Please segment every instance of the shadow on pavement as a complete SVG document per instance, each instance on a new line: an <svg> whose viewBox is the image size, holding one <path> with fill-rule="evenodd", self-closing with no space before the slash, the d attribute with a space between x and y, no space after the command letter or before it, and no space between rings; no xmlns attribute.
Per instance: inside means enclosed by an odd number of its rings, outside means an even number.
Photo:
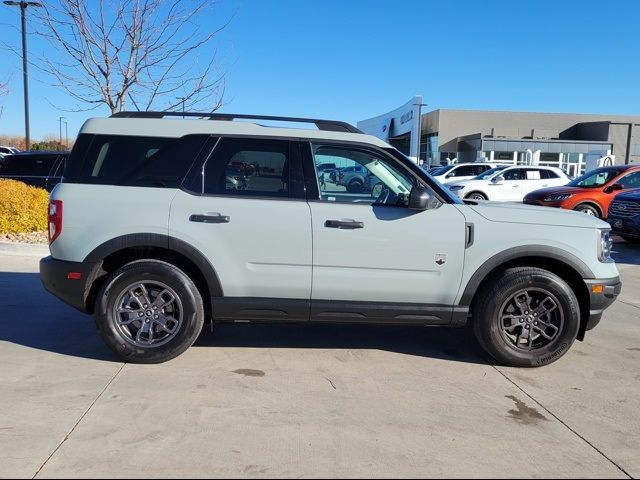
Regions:
<svg viewBox="0 0 640 480"><path fill-rule="evenodd" d="M461 362L487 364L479 354L479 348L467 329L453 329L425 327L352 325L315 325L301 323L261 325L234 324L216 325L213 334L207 324L195 345L202 347L348 349L376 349L410 355L444 359ZM114 362L119 361L103 343L96 330L93 317L83 314L64 304L43 289L37 273L0 272L0 341L74 357Z"/></svg>
<svg viewBox="0 0 640 480"><path fill-rule="evenodd" d="M614 241L613 256L614 260L619 264L636 265L640 265L640 244L632 244L616 237Z"/></svg>

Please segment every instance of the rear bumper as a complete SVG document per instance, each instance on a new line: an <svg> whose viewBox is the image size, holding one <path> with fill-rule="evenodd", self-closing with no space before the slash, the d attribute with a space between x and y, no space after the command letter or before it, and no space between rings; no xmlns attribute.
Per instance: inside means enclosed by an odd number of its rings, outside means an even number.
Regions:
<svg viewBox="0 0 640 480"><path fill-rule="evenodd" d="M590 306L589 317L586 326L586 331L593 329L599 324L604 310L610 306L614 302L621 291L622 284L618 276L610 279L596 279L584 280L588 289L590 297ZM598 292L597 286L602 286L602 291L595 294L594 289Z"/></svg>
<svg viewBox="0 0 640 480"><path fill-rule="evenodd" d="M95 263L71 262L57 260L50 256L43 258L40 262L40 275L42 283L45 289L69 305L85 313L89 313L86 305L86 301L88 294L89 281L95 267ZM79 274L80 279L73 279L69 278L69 273Z"/></svg>

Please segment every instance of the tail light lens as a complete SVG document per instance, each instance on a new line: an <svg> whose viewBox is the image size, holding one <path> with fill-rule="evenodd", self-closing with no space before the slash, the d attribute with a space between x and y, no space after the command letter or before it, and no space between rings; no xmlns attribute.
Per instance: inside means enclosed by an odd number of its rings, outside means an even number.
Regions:
<svg viewBox="0 0 640 480"><path fill-rule="evenodd" d="M49 244L51 244L57 239L60 234L62 230L63 222L63 202L60 200L51 200L49 204L48 220L49 222Z"/></svg>

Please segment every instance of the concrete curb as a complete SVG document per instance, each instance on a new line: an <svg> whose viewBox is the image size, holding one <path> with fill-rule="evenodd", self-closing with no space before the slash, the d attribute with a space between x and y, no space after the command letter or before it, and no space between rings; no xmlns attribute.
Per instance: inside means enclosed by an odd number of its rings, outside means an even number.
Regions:
<svg viewBox="0 0 640 480"><path fill-rule="evenodd" d="M47 244L34 244L14 242L0 242L0 255L20 256L39 257L44 257L49 255L49 248Z"/></svg>

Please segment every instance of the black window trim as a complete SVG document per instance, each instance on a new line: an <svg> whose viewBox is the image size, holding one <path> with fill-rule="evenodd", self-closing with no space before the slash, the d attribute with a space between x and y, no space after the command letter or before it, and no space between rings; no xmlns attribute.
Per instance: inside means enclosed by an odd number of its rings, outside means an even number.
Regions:
<svg viewBox="0 0 640 480"><path fill-rule="evenodd" d="M301 139L306 144L306 148L302 148L303 152L303 164L305 176L305 182L307 186L307 202L320 202L324 203L356 205L368 207L374 206L379 207L408 208L404 206L388 205L382 205L373 203L336 201L328 202L322 199L320 195L319 181L315 167L312 144L338 148L353 148L370 151L379 155L387 159L395 166L403 171L416 180L416 184L428 188L442 204L451 203L449 199L441 195L439 191L428 181L428 177L424 177L418 174L397 156L393 155L385 149L367 143L335 140L311 139ZM416 165L416 169L422 170ZM314 176L309 178L310 174Z"/></svg>
<svg viewBox="0 0 640 480"><path fill-rule="evenodd" d="M288 160L290 165L289 178L293 177L295 169L300 169L302 163L299 138L249 135L226 134L222 135L211 134L209 141L215 138L215 144L210 147L205 143L203 149L187 174L179 188L186 193L195 196L217 198L229 198L251 200L303 201L306 201L306 190L297 193L288 188L287 196L241 194L227 193L204 193L204 171L206 164L213 155L223 139L227 138L232 139L240 139L264 141L286 141L289 145L289 156ZM194 184L194 179L197 175L201 175L200 191L195 191L189 187L189 184ZM305 178L299 170L298 174Z"/></svg>

